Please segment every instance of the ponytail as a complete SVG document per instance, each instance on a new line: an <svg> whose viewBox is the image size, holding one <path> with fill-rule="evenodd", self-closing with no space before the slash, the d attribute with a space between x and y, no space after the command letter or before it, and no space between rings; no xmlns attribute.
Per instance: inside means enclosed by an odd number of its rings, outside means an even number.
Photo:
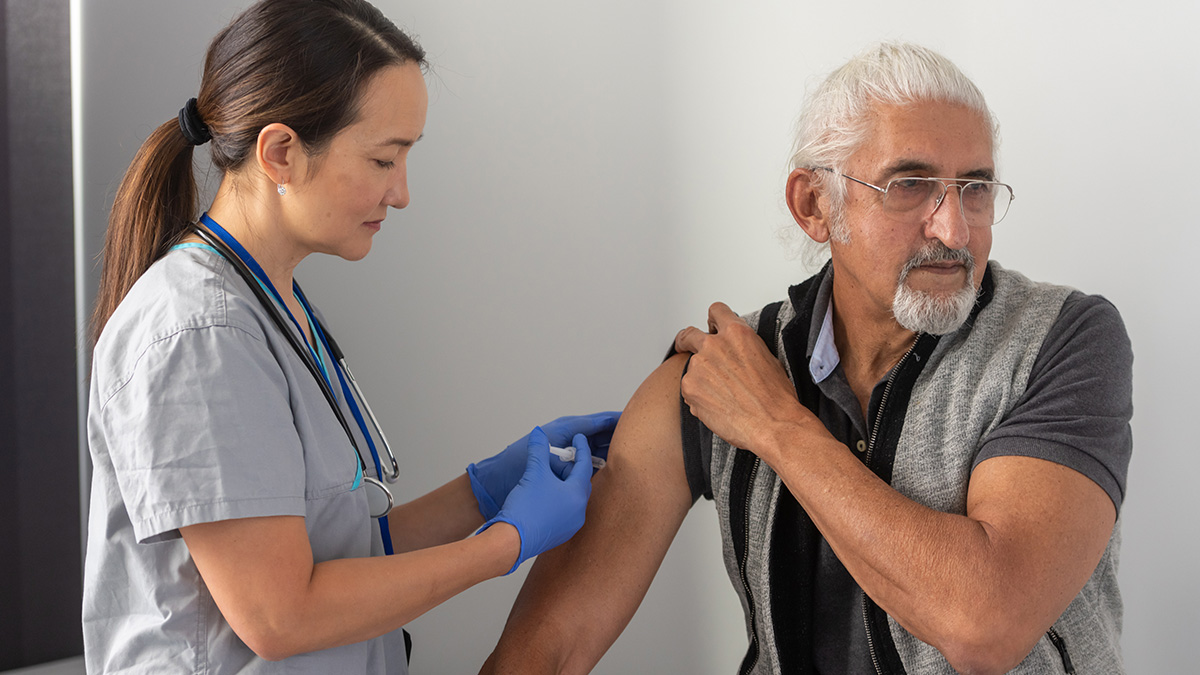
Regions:
<svg viewBox="0 0 1200 675"><path fill-rule="evenodd" d="M110 214L103 252L103 264L91 326L93 343L98 338L108 320L138 278L187 233L189 225L195 220L198 202L197 186L193 174L193 144L186 139L178 121L173 119L157 128L141 146L120 185Z"/></svg>

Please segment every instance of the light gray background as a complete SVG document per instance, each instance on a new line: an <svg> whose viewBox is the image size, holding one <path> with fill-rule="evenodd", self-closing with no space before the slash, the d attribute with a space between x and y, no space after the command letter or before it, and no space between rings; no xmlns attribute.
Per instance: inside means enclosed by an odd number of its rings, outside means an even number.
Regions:
<svg viewBox="0 0 1200 675"><path fill-rule="evenodd" d="M790 223L781 199L791 125L807 86L870 42L891 37L918 41L945 53L977 81L1002 123L1002 177L1016 188L1017 201L996 235L993 257L1034 277L1104 294L1121 309L1135 346L1135 450L1125 510L1121 578L1126 601L1125 652L1130 672L1183 672L1192 662L1190 644L1200 625L1194 483L1200 464L1190 424L1197 398L1184 387L1200 378L1195 336L1200 324L1190 269L1200 251L1195 196L1200 180L1200 49L1194 36L1200 12L1197 2L897 2L808 3L762 0L734 3L672 0L550 1L377 0L384 12L423 41L433 64L427 136L410 155L412 206L389 216L369 258L358 264L314 258L297 275L331 322L402 456L401 499L433 488L539 423L561 414L621 407L684 324L702 324L708 303L719 299L744 312L776 299L808 273L775 241L775 230ZM106 212L121 175L140 142L196 92L206 42L246 1L76 0L79 108L77 181L84 305L90 303ZM730 673L745 648L740 610L721 566L714 511L703 502L687 520L641 610L595 672ZM415 673L471 673L492 649L524 571L468 591L413 623Z"/></svg>

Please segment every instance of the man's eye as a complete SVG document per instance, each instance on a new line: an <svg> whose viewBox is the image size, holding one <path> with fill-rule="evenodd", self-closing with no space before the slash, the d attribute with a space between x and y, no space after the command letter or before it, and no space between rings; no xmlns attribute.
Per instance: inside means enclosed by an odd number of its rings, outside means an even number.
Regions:
<svg viewBox="0 0 1200 675"><path fill-rule="evenodd" d="M922 192L928 190L928 182L915 178L897 179L891 183L891 190L895 190L899 192L909 194Z"/></svg>
<svg viewBox="0 0 1200 675"><path fill-rule="evenodd" d="M376 162L381 168L386 169L392 169L395 165L395 161L388 161L376 160Z"/></svg>

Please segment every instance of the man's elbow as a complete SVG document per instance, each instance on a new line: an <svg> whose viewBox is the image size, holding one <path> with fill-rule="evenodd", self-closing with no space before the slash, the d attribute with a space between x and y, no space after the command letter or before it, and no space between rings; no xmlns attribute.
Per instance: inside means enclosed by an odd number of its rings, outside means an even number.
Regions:
<svg viewBox="0 0 1200 675"><path fill-rule="evenodd" d="M953 668L964 675L987 675L1007 673L1020 664L1033 649L1041 634L1029 638L1029 631L1015 629L1001 620L978 621L954 630L936 646Z"/></svg>
<svg viewBox="0 0 1200 675"><path fill-rule="evenodd" d="M481 668L479 675L554 675L564 672L561 660L536 643L525 644L516 649L510 640L507 644L503 642L489 656Z"/></svg>

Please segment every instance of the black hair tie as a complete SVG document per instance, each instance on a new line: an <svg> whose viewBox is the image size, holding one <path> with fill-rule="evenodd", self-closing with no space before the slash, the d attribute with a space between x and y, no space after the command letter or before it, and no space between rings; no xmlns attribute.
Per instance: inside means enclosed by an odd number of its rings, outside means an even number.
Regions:
<svg viewBox="0 0 1200 675"><path fill-rule="evenodd" d="M202 145L212 138L209 128L203 121L199 113L196 98L190 98L179 113L178 122L183 135L188 142L193 145Z"/></svg>

